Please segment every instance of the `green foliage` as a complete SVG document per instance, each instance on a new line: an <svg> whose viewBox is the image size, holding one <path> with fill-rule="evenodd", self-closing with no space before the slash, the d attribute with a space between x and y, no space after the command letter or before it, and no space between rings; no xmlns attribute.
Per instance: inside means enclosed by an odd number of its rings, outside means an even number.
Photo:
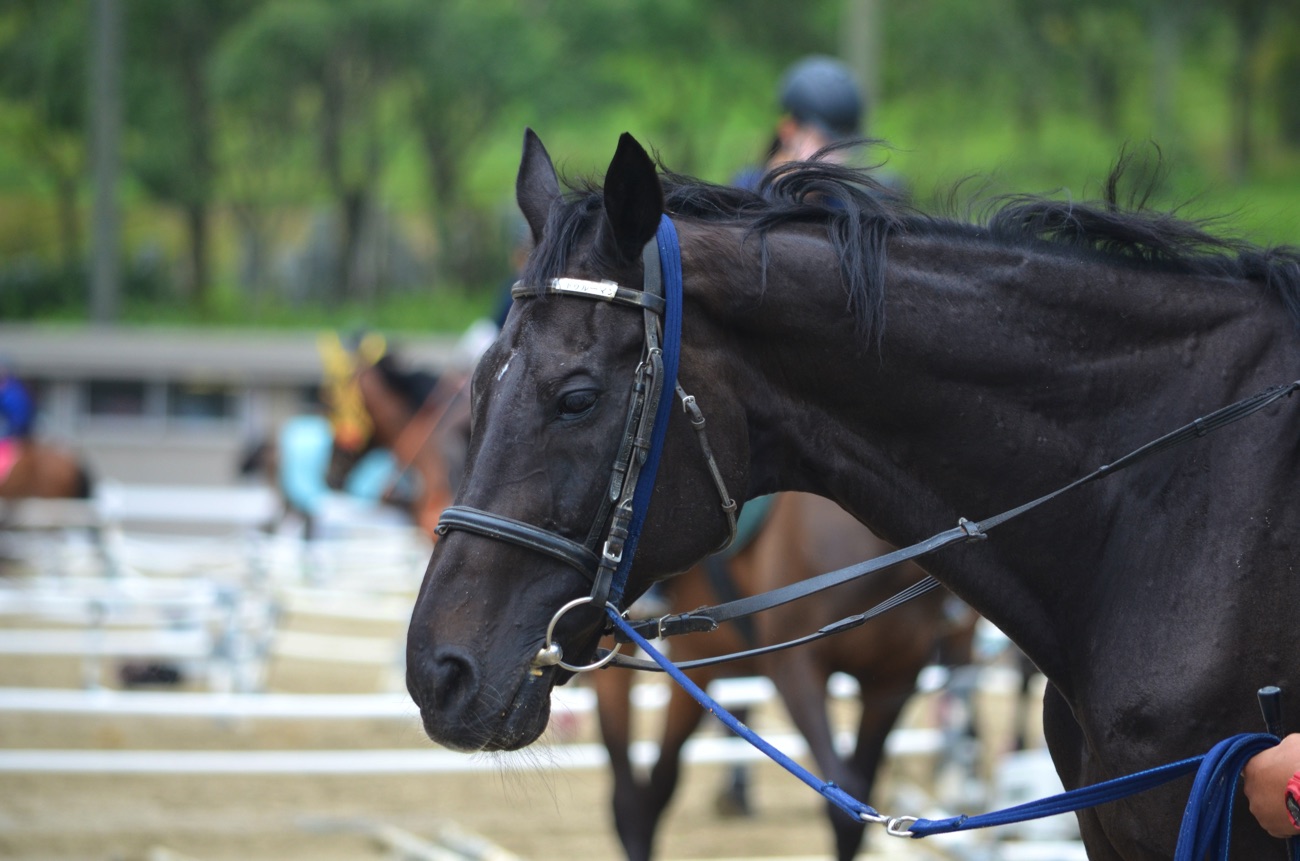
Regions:
<svg viewBox="0 0 1300 861"><path fill-rule="evenodd" d="M488 316L494 311L496 297L489 292L447 288L418 290L370 302L354 301L331 305L320 303L295 303L271 296L251 296L244 290L229 284L221 284L214 290L212 301L202 309L183 306L173 301L161 301L140 291L128 292L122 314L123 322L153 325L199 324L218 326L252 326L295 330L327 328L345 330L373 329L389 332L460 332L477 319Z"/></svg>
<svg viewBox="0 0 1300 861"><path fill-rule="evenodd" d="M89 277L83 266L66 268L50 264L31 256L12 261L0 268L0 320L54 319L84 319ZM133 261L122 275L123 298L129 306L150 308L179 307L174 295L169 295L169 287L164 270L155 262ZM193 319L193 310L186 310L183 317Z"/></svg>
<svg viewBox="0 0 1300 861"><path fill-rule="evenodd" d="M80 5L39 0L8 0L0 10L0 91L6 99L24 102L44 125L59 131L78 131L82 126L85 117L84 94L86 75L87 22Z"/></svg>
<svg viewBox="0 0 1300 861"><path fill-rule="evenodd" d="M867 132L890 142L883 155L925 208L961 212L989 194L1028 191L1091 197L1120 152L1158 144L1169 168L1153 203L1200 215L1227 214L1223 228L1265 242L1300 242L1300 109L1292 91L1300 57L1300 11L1291 0L1095 0L929 0L917 4L875 0L337 0L124 0L127 260L141 243L166 248L168 257L125 291L123 313L128 319L315 326L362 318L376 325L455 329L490 307L518 239L512 185L524 126L536 127L567 176L600 178L619 132L632 131L673 169L721 183L761 157L777 117L775 88L788 63L807 53L840 54L860 3L877 7L881 50ZM3 316L83 313L85 236L89 7L81 0L5 0L0 10L0 309ZM282 284L284 271L330 271L307 291ZM408 257L400 285L393 265L374 267L394 248ZM308 228L326 215L336 234L322 246Z"/></svg>

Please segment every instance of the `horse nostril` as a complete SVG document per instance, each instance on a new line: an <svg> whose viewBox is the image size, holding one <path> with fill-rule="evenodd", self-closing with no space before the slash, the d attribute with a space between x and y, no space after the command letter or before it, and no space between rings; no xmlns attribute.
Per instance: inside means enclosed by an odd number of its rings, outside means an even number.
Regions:
<svg viewBox="0 0 1300 861"><path fill-rule="evenodd" d="M473 698L478 685L478 679L474 664L467 654L454 647L442 647L434 653L432 664L433 698L435 707L440 711L453 712L463 708L464 704Z"/></svg>

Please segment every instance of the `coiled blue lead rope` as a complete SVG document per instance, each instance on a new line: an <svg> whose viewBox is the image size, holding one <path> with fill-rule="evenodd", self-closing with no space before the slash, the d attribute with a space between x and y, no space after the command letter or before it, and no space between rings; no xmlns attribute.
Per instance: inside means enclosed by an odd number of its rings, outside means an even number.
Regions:
<svg viewBox="0 0 1300 861"><path fill-rule="evenodd" d="M1280 741L1270 733L1250 733L1234 736L1215 745L1208 753L998 811L972 816L963 815L939 820L887 817L830 782L825 782L770 744L728 712L631 627L612 606L607 611L613 623L707 710L734 732L846 813L864 821L885 824L892 834L916 838L1015 823L1078 810L1128 797L1164 784L1189 773L1197 772L1181 825L1174 861L1227 861L1234 799L1239 773L1252 756ZM1287 842L1291 861L1300 861L1300 840Z"/></svg>
<svg viewBox="0 0 1300 861"><path fill-rule="evenodd" d="M1256 754L1277 744L1280 739L1269 733L1235 735L1217 744L1204 757L1196 778L1181 825L1175 861L1201 861L1207 857L1217 861L1227 861L1229 856L1231 823L1238 779L1248 760ZM1300 840L1287 840L1287 852L1291 861L1300 861Z"/></svg>

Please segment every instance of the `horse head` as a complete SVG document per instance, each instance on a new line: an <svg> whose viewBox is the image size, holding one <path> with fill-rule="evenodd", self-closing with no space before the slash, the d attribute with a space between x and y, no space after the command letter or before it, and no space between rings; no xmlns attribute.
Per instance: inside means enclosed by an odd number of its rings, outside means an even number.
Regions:
<svg viewBox="0 0 1300 861"><path fill-rule="evenodd" d="M545 290L558 277L639 288L643 280L642 249L654 239L663 212L663 193L654 162L630 135L622 136L598 196L565 197L546 149L529 130L517 181L517 200L536 244L502 333L477 364L471 387L472 431L466 472L453 511L489 514L486 528L451 528L437 543L415 605L409 631L407 683L432 740L461 749L514 749L532 743L547 726L550 690L591 660L605 623L602 602L593 599L561 614L560 609L594 593L585 560L598 558L609 526L611 486L619 483L614 465L625 446L634 386L647 337L647 324L640 308ZM623 598L629 603L655 580L685 569L728 538L728 518L688 417L676 408L670 413L660 469ZM726 485L744 491L747 453L736 444L743 439L743 413L721 388L721 374L701 367L689 343L683 343L681 382L706 408L711 432L732 445L714 452ZM538 662L540 651L553 642L564 662ZM499 529L515 532L516 540L500 540ZM538 548L559 543L565 554Z"/></svg>

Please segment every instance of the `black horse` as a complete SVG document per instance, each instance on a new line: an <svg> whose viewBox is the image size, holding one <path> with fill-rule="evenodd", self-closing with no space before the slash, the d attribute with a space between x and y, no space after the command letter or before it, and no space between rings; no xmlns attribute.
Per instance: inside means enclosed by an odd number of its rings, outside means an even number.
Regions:
<svg viewBox="0 0 1300 861"><path fill-rule="evenodd" d="M853 170L822 163L792 166L769 177L761 194L711 186L662 172L630 135L622 137L602 185L562 193L549 156L531 131L526 137L516 196L537 241L522 280L539 294L518 300L474 377L471 455L458 502L582 542L593 530L622 440L631 381L646 337L641 312L615 303L541 293L558 276L637 287L643 282L641 251L667 212L680 235L685 291L679 380L704 410L721 477L740 499L791 488L832 497L892 544L907 545L969 517L988 517L1069 482L1168 430L1262 388L1300 378L1300 252L1223 240L1173 216L1118 206L1117 177L1098 206L1021 197L1005 203L978 225L906 211ZM1299 584L1293 553L1300 517L1293 490L1300 458L1300 411L1287 399L1242 423L1146 461L1112 478L1086 485L972 543L928 556L925 567L1010 635L1051 681L1044 712L1050 750L1066 787L1085 785L1204 752L1229 734L1262 729L1254 691L1264 684L1300 685ZM558 609L591 590L579 571L548 554L458 529L438 543L414 610L408 641L408 685L433 740L462 749L511 749L530 744L547 724L550 688L571 674L535 660ZM688 417L674 410L627 597L702 558L726 535L727 523ZM1079 815L1092 859L1170 858L1190 781L1183 780ZM572 666L592 654L603 623L597 608L581 606L559 618L554 634ZM1232 857L1257 860L1281 850L1239 809Z"/></svg>

